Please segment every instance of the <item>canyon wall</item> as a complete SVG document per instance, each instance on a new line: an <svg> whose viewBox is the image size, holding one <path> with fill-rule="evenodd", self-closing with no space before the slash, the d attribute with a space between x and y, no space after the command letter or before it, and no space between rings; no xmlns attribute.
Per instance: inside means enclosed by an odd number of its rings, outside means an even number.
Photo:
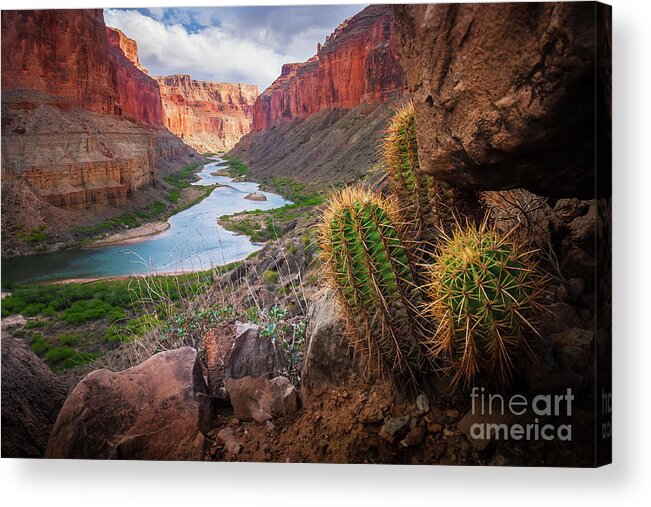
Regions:
<svg viewBox="0 0 651 507"><path fill-rule="evenodd" d="M241 137L250 131L253 104L258 94L257 86L237 83L221 83L193 80L189 75L172 75L157 78L160 87L165 117L164 123L167 128L199 152L213 152L227 150L233 147Z"/></svg>
<svg viewBox="0 0 651 507"><path fill-rule="evenodd" d="M158 171L168 172L190 161L195 152L163 127L163 113L158 83L136 66L135 45L105 27L101 10L52 10L48 11L2 11L2 207L3 227L8 241L3 244L3 254L16 252L11 241L19 231L42 225L47 226L48 237L58 235L62 241L76 225L95 223L136 202L143 206L148 198L141 198L142 192L155 185Z"/></svg>
<svg viewBox="0 0 651 507"><path fill-rule="evenodd" d="M157 126L163 126L163 111L159 86L157 81L148 76L145 69L139 64L135 41L126 37L122 32L113 28L106 28L109 47L109 67L112 84L117 95L118 113L131 120Z"/></svg>
<svg viewBox="0 0 651 507"><path fill-rule="evenodd" d="M116 95L110 76L107 37L101 8L80 10L2 11L2 91L21 89L33 90L49 95L48 100L53 104L66 109L74 107L106 114L114 114Z"/></svg>
<svg viewBox="0 0 651 507"><path fill-rule="evenodd" d="M317 54L306 62L285 64L279 77L258 97L253 108L253 132L243 137L229 154L247 163L255 177L260 180L270 179L277 176L312 182L333 183L349 183L365 177L379 167L379 144L387 123L395 108L402 98L405 85L404 73L398 62L393 33L392 13L390 6L369 6L342 24L321 44L317 44Z"/></svg>
<svg viewBox="0 0 651 507"><path fill-rule="evenodd" d="M334 109L352 109L363 103L376 105L402 94L405 84L404 74L397 60L397 53L393 34L391 9L386 4L368 7L343 23L326 39L325 43L317 45L317 54L304 63L293 63L284 65L280 76L259 96L254 105L252 131L258 131L268 129L294 118L305 118L320 111Z"/></svg>
<svg viewBox="0 0 651 507"><path fill-rule="evenodd" d="M140 62L138 54L138 47L136 41L126 36L123 32L116 28L112 27L107 27L107 34L109 45L113 47L118 47L129 61L139 70L147 75L148 71Z"/></svg>

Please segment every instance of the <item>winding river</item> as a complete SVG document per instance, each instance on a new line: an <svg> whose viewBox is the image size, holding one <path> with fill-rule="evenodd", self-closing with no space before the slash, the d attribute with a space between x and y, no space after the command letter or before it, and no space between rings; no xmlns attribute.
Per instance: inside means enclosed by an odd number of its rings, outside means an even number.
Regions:
<svg viewBox="0 0 651 507"><path fill-rule="evenodd" d="M261 248L260 244L252 243L248 237L228 231L216 222L218 217L247 210L272 209L291 203L278 195L260 191L258 183L249 182L237 182L226 176L215 176L210 173L219 170L223 163L220 158L204 166L195 185L227 185L215 188L210 195L195 205L172 216L168 220L170 227L164 232L127 243L83 248L72 248L50 253L4 259L2 263L2 281L8 280L21 283L83 278L93 278L156 273L160 274L184 271L199 271L241 260ZM267 201L252 201L244 198L253 191L266 195Z"/></svg>

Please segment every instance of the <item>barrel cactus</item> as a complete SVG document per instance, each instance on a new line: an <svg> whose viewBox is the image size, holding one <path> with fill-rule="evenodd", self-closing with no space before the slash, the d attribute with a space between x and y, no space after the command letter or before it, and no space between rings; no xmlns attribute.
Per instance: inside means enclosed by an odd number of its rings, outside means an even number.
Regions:
<svg viewBox="0 0 651 507"><path fill-rule="evenodd" d="M320 230L320 242L325 269L331 284L335 289L340 307L344 310L352 345L356 354L371 371L413 381L419 372L428 368L429 360L422 344L424 334L417 309L421 292L415 283L409 247L404 240L397 209L392 201L358 188L347 188L332 197L324 213Z"/></svg>
<svg viewBox="0 0 651 507"><path fill-rule="evenodd" d="M425 315L437 323L435 332L429 341L430 352L434 357L446 359L453 374L453 384L463 383L468 388L478 379L498 387L505 387L511 379L516 358L521 354L533 354L528 339L537 333L535 326L535 316L540 306L540 297L544 292L544 278L537 273L534 253L494 227L489 227L485 222L480 225L469 224L442 243L433 264L429 269L429 284L425 287L429 301L424 305Z"/></svg>
<svg viewBox="0 0 651 507"><path fill-rule="evenodd" d="M424 243L422 250L432 251L431 243L435 243L443 230L450 230L459 220L456 203L459 198L458 192L448 185L421 171L418 155L418 143L416 133L415 115L413 102L410 101L397 109L387 127L387 131L383 141L383 154L386 169L390 177L392 192L396 197L410 229L410 235Z"/></svg>
<svg viewBox="0 0 651 507"><path fill-rule="evenodd" d="M434 203L435 193L432 178L420 171L413 104L411 101L397 109L388 125L386 135L383 142L383 150L385 165L391 179L391 187L394 194L397 198L402 212L407 219L413 234L420 239L431 239L440 220Z"/></svg>

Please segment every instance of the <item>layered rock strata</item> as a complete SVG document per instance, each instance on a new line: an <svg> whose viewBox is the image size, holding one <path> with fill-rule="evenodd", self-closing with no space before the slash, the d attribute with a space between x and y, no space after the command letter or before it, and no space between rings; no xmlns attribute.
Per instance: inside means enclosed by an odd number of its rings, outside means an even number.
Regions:
<svg viewBox="0 0 651 507"><path fill-rule="evenodd" d="M2 11L2 154L3 220L10 231L14 225L30 228L34 218L21 216L19 209L5 215L5 201L10 202L13 189L29 187L29 193L51 205L68 210L82 210L104 205L123 207L138 190L155 184L157 171L186 162L194 151L163 128L162 106L157 82L143 72L137 63L136 47L121 34L105 27L101 10L53 10L49 11ZM36 217L47 222L49 217Z"/></svg>
<svg viewBox="0 0 651 507"><path fill-rule="evenodd" d="M222 83L193 80L189 75L171 75L157 78L160 87L164 111L164 125L184 141L200 152L214 152L227 150L233 147L241 137L250 131L252 116L252 106L258 94L257 86L238 83Z"/></svg>

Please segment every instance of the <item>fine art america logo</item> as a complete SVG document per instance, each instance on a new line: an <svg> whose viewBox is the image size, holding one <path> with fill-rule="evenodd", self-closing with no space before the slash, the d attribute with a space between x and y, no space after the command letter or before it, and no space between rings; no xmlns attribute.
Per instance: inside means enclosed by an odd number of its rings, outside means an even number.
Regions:
<svg viewBox="0 0 651 507"><path fill-rule="evenodd" d="M561 441L572 441L572 424L553 424L545 421L572 416L572 404L574 397L572 390L568 388L565 394L540 394L530 400L520 394L516 394L509 397L498 394L490 394L483 388L474 387L471 392L472 408L472 414L478 417L479 421L474 423L470 428L470 435L473 439L482 440L540 440L551 441L557 439ZM482 416L486 416L486 421L481 421Z"/></svg>

